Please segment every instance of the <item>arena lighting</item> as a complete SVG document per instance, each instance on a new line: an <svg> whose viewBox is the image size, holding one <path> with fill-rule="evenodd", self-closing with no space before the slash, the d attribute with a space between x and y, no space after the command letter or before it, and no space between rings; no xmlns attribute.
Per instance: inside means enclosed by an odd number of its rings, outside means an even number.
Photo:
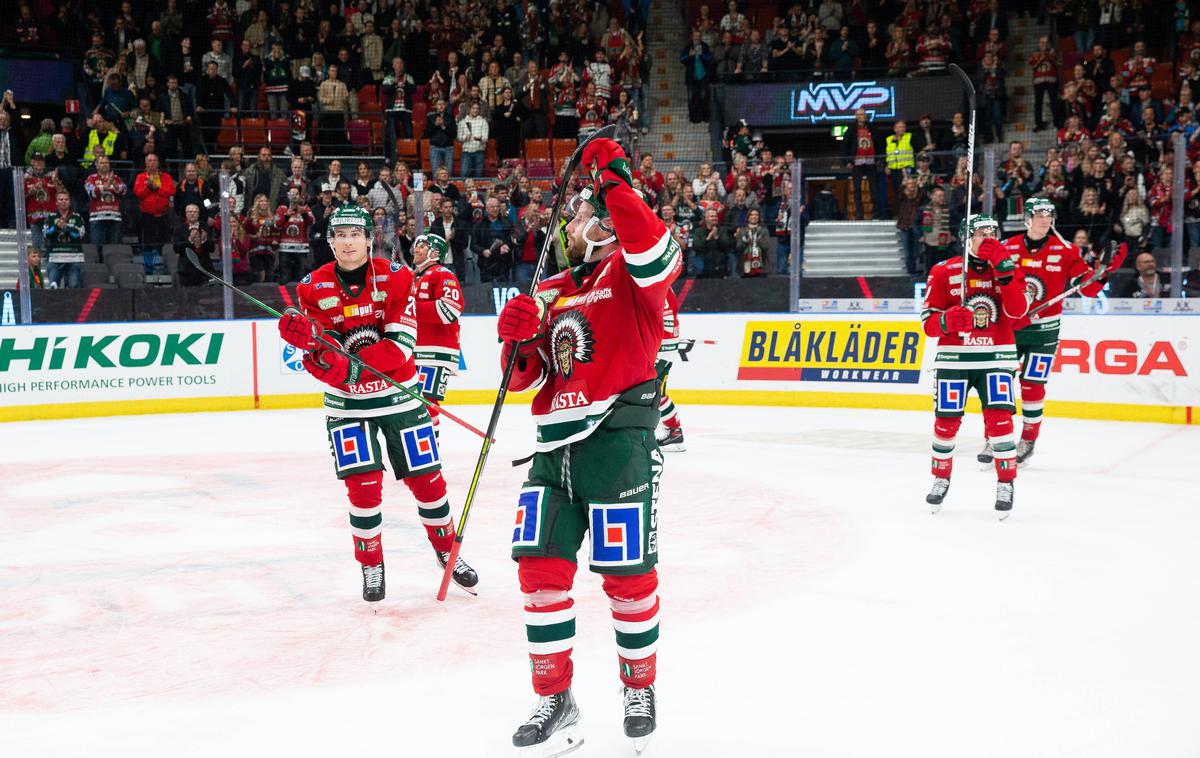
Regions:
<svg viewBox="0 0 1200 758"><path fill-rule="evenodd" d="M848 131L848 125L836 125L831 128L831 133L834 138L839 141L844 139Z"/></svg>
<svg viewBox="0 0 1200 758"><path fill-rule="evenodd" d="M31 114L28 108L22 108L20 111L20 118L27 120L32 118Z"/></svg>

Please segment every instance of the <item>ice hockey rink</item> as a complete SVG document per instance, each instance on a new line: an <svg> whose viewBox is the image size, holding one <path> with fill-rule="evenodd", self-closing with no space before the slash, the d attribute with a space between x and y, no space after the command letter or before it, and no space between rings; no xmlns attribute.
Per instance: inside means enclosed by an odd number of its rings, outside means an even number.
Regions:
<svg viewBox="0 0 1200 758"><path fill-rule="evenodd" d="M1200 465L1200 428L1048 418L1035 456L1017 479L1014 516L999 524L992 509L994 473L975 464L982 421L967 416L946 508L933 516L926 505L931 414L899 411L683 406L688 452L668 456L660 506L662 633L659 649L659 728L648 754L664 758L704 756L1195 756L1200 754ZM462 553L482 575L478 599L454 590L445 604L433 599L440 577L407 491L398 481L384 485L388 599L374 607L360 600L361 575L352 557L344 492L329 463L321 411L248 411L0 424L0 756L509 756L511 734L533 704L514 565L508 557L514 498L524 472L509 463L530 451L533 435L527 408L507 407ZM586 743L576 756L632 756L620 729L621 706L610 615L596 577L583 570L575 594L579 608L575 686ZM479 448L475 437L443 423L443 451L456 515ZM461 413L482 427L488 408L470 405Z"/></svg>

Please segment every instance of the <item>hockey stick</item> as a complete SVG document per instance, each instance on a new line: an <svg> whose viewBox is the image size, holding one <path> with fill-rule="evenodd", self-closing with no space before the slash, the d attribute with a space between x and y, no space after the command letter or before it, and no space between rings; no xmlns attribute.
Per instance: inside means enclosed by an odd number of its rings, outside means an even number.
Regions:
<svg viewBox="0 0 1200 758"><path fill-rule="evenodd" d="M321 345L342 355L357 363L364 369L412 398L431 408L435 405L419 394L402 385L335 343L326 339L320 334L315 337ZM283 314L241 289L205 269L201 266L194 250L186 249L185 254L192 265L211 279L232 291L276 318L282 318ZM469 423L438 406L437 412L475 434L482 437L484 433Z"/></svg>
<svg viewBox="0 0 1200 758"><path fill-rule="evenodd" d="M462 545L470 512L491 447L491 441L497 425L515 366L518 352L516 344L512 344L504 370L482 446L467 493L462 512L459 519L453 544L447 560L437 597L438 601L444 601ZM598 130L573 152L567 164L550 216L550 224L557 224L570 180L582 159L582 154L586 145L597 139L610 138L616 133L616 125L608 125ZM538 282L552 246L553 234L547 233L534 270L528 295L532 297L537 292Z"/></svg>
<svg viewBox="0 0 1200 758"><path fill-rule="evenodd" d="M1031 317L1043 311L1053 305L1079 292L1084 288L1104 277L1107 273L1107 262L1102 260L1096 260L1097 267L1086 277L1073 286L1065 290L1061 293L1047 300L1028 312L1027 316ZM1111 245L1105 258L1111 262Z"/></svg>
<svg viewBox="0 0 1200 758"><path fill-rule="evenodd" d="M959 78L968 98L970 113L970 121L968 135L967 160L966 211L964 228L965 232L963 243L963 281L960 290L960 305L965 306L967 285L967 270L971 253L971 236L970 221L973 190L973 167L976 127L976 95L974 85L964 70L956 64L950 64L949 69Z"/></svg>

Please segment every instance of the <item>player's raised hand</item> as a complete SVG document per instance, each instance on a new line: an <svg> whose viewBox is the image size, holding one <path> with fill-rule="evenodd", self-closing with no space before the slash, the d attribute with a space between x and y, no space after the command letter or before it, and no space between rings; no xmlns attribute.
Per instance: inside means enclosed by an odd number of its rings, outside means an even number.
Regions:
<svg viewBox="0 0 1200 758"><path fill-rule="evenodd" d="M613 139L599 138L588 143L584 149L582 160L584 168L592 171L597 183L597 190L600 190L615 182L620 182L632 187L632 172L627 156L620 144Z"/></svg>
<svg viewBox="0 0 1200 758"><path fill-rule="evenodd" d="M983 261L996 272L997 277L1001 284L1005 284L1011 281L1016 266L1004 245L994 238L985 238L975 253L976 257Z"/></svg>
<svg viewBox="0 0 1200 758"><path fill-rule="evenodd" d="M299 311L295 309L288 309L280 319L278 325L281 337L289 344L304 351L311 351L317 344L315 333L315 327L312 321Z"/></svg>
<svg viewBox="0 0 1200 758"><path fill-rule="evenodd" d="M524 294L512 298L505 305L500 314L497 325L498 333L502 340L509 342L525 343L537 337L541 330L545 314L545 308L542 302Z"/></svg>
<svg viewBox="0 0 1200 758"><path fill-rule="evenodd" d="M1128 247L1126 243L1121 243L1112 259L1106 267L1106 273L1111 273L1119 269L1127 257L1128 253Z"/></svg>

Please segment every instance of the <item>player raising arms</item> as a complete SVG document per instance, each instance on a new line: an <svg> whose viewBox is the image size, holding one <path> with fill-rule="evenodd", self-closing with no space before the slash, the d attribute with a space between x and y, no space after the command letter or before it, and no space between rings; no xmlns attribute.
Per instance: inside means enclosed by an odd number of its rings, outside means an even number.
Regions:
<svg viewBox="0 0 1200 758"><path fill-rule="evenodd" d="M463 307L463 297L459 281L453 272L441 263L449 250L448 242L439 235L427 232L417 236L412 245L413 266L415 270L416 293L417 342L415 355L416 367L422 395L432 404L429 408L436 432L440 423L436 407L445 399L448 377L457 373L460 351L460 329L459 320Z"/></svg>
<svg viewBox="0 0 1200 758"><path fill-rule="evenodd" d="M283 340L304 351L303 366L313 376L329 385L325 393L326 424L333 454L336 476L345 483L350 501L350 520L355 556L363 568L363 599L372 602L385 598L381 503L384 463L378 436L382 431L387 454L397 478L403 479L417 501L418 513L443 569L455 536L434 428L423 402L362 370L358 363L317 343L318 332L403 386L416 393L414 361L417 327L412 270L370 254L373 223L367 211L345 204L331 214L329 240L335 259L304 278L297 289L302 312L289 311L278 322ZM471 567L459 558L452 576L456 584L474 595L478 577Z"/></svg>
<svg viewBox="0 0 1200 758"><path fill-rule="evenodd" d="M990 215L973 215L960 237L970 234L971 255L965 271L962 256L956 256L934 266L929 275L921 319L926 335L939 338L935 363L935 418L932 460L933 486L926 500L937 514L950 486L955 440L965 410L967 394L973 387L981 402L986 435L994 450L997 479L995 506L1002 520L1008 517L1013 504L1013 482L1016 476L1016 437L1013 425L1016 353L1012 326L1028 312L1024 278L997 238L998 224ZM965 306L961 292L965 286Z"/></svg>
<svg viewBox="0 0 1200 758"><path fill-rule="evenodd" d="M628 159L617 142L599 137L583 150L583 166L599 168L593 185L571 201L568 212L575 212L566 229L569 245L584 263L540 283L535 298L519 295L508 302L498 318L498 331L505 344L503 362L511 349L519 350L511 387L515 392L541 385L531 407L538 429L532 466L519 496L512 548L522 593L534 688L540 698L531 716L513 735L513 744L529 755L560 755L580 746L579 711L570 691L575 617L571 595L578 549L586 536L590 569L603 576L603 586L611 604L624 697L624 731L639 752L656 726L654 686L659 604L657 596L657 506L662 459L654 434L660 417L655 362L663 332L664 298L681 267L680 247L633 188Z"/></svg>
<svg viewBox="0 0 1200 758"><path fill-rule="evenodd" d="M1061 300L1038 311L1040 305L1081 283L1080 294L1089 297L1097 295L1104 287L1109 273L1118 269L1127 255L1127 247L1122 243L1110 263L1103 270L1095 272L1082 260L1079 248L1060 239L1053 231L1056 212L1052 202L1044 198L1031 198L1024 203L1025 234L1012 236L1003 243L1008 253L1023 273L1030 302L1030 314L1015 325L1015 339L1020 367L1021 409L1023 427L1017 449L1017 463L1022 464L1032 455L1039 434L1046 388L1057 349L1062 309ZM982 463L991 462L993 454L991 447L986 445L977 458Z"/></svg>

